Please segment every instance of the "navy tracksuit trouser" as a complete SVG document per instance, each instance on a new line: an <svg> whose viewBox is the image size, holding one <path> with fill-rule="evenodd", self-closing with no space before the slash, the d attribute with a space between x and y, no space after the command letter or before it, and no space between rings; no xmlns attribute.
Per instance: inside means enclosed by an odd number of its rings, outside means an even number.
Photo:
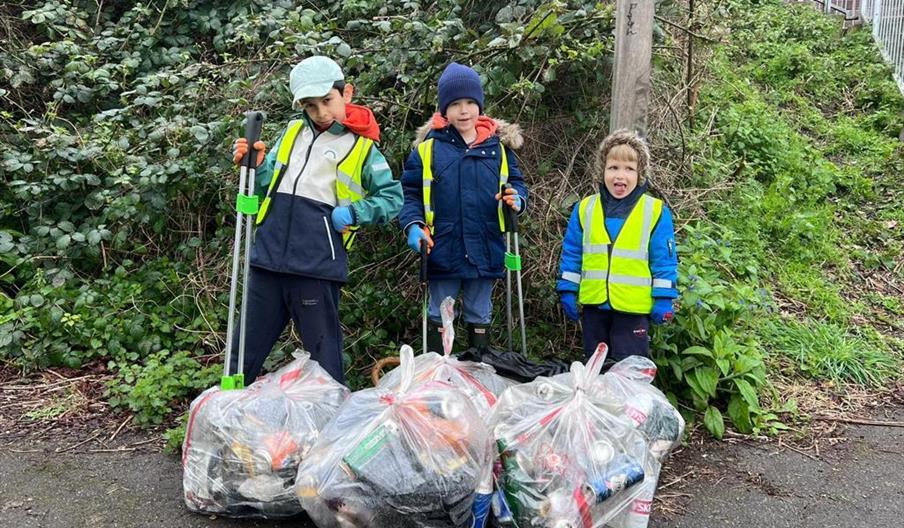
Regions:
<svg viewBox="0 0 904 528"><path fill-rule="evenodd" d="M265 360L291 318L300 334L304 349L337 381L345 384L342 354L342 336L338 311L341 282L310 278L291 274L279 273L252 266L249 270L248 292L244 365L243 372L246 385L251 383L260 373ZM239 332L236 330L233 341L233 354L229 373L235 373L238 365Z"/></svg>
<svg viewBox="0 0 904 528"><path fill-rule="evenodd" d="M649 314L629 314L600 308L596 306L585 306L582 313L582 324L584 352L587 359L594 353L598 344L604 341L608 346L607 363L619 361L631 355L649 357Z"/></svg>

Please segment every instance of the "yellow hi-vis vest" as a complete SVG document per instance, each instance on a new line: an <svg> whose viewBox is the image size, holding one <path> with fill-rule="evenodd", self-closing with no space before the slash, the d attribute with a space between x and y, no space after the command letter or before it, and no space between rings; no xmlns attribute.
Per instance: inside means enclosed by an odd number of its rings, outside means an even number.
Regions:
<svg viewBox="0 0 904 528"><path fill-rule="evenodd" d="M434 219L435 213L432 206L431 192L433 179L432 168L432 152L435 139L430 138L417 145L417 149L422 162L423 203L425 218L425 222L430 230L433 231ZM500 144L501 156L501 160L499 182L499 188L501 193L503 187L507 182L509 175L509 167L507 161L507 157L504 146ZM501 231L505 233L505 226L503 208L503 201L500 199L497 211L498 219Z"/></svg>
<svg viewBox="0 0 904 528"><path fill-rule="evenodd" d="M581 279L579 287L579 303L586 305L597 305L608 301L614 310L627 313L646 314L651 312L653 306L652 291L653 281L649 263L649 245L653 230L661 215L663 205L662 201L643 194L631 211L614 242L610 240L606 227L602 201L598 193L583 199L579 205L579 217L583 233L583 241Z"/></svg>
<svg viewBox="0 0 904 528"><path fill-rule="evenodd" d="M367 194L361 183L364 164L373 145L374 141L359 135L352 148L346 156L337 166L336 191L338 205L347 206L363 198ZM273 175L257 215L256 224L260 225L264 220L268 212L272 194L278 186L288 164L292 150L304 124L304 120L294 120L289 123L286 133L281 139ZM346 250L351 249L358 226L350 226L349 231L343 234L343 242Z"/></svg>

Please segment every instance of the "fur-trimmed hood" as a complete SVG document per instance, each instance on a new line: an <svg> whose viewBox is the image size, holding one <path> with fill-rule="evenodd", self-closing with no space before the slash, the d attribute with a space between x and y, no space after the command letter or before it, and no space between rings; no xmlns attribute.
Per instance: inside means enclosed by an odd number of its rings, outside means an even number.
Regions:
<svg viewBox="0 0 904 528"><path fill-rule="evenodd" d="M503 120L492 118L496 125L496 130L495 134L503 145L515 150L519 149L524 144L524 139L520 125ZM434 130L434 122L432 117L423 125L416 130L416 136L412 146L415 147L424 141L431 130Z"/></svg>

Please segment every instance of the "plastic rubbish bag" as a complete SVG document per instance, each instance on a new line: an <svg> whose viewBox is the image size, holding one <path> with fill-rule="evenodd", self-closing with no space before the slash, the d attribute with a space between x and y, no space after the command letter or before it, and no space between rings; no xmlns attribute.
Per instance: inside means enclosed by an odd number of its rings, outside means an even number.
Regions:
<svg viewBox="0 0 904 528"><path fill-rule="evenodd" d="M497 484L501 492L493 507L498 522L510 518L520 527L578 528L600 527L624 510L642 492L645 475L658 471L657 462L649 455L643 439L629 419L620 412L623 406L616 400L604 397L594 388L606 355L606 344L601 344L586 366L578 362L572 363L571 372L509 388L504 392L497 403L490 420L501 463ZM499 510L511 510L502 515Z"/></svg>
<svg viewBox="0 0 904 528"><path fill-rule="evenodd" d="M431 381L415 384L415 365L412 349L406 345L401 350L401 373L399 387L393 391L382 388L365 389L354 393L323 433L299 468L295 491L311 519L321 528L445 527L462 526L468 522L475 489L492 461L492 440L477 410L466 395L445 382Z"/></svg>
<svg viewBox="0 0 904 528"><path fill-rule="evenodd" d="M685 427L685 422L678 410L674 408L663 393L651 385L657 370L656 365L650 359L637 356L631 356L617 363L605 374L597 378L595 385L603 398L614 400L622 404L623 413L634 425L645 441L650 454L658 462L656 473L647 475L644 481L642 492L624 511L606 525L612 528L647 528L659 474L658 467L665 460L672 449L680 443Z"/></svg>
<svg viewBox="0 0 904 528"><path fill-rule="evenodd" d="M326 426L349 395L349 390L336 381L305 352L295 351L294 360L277 371L260 378L243 390L222 391L218 386L206 390L191 403L182 454L184 500L190 510L201 513L237 517L281 518L299 514L302 510L295 496L293 487L298 465L315 442L322 428Z"/></svg>
<svg viewBox="0 0 904 528"><path fill-rule="evenodd" d="M648 444L649 451L660 462L664 461L673 448L680 443L685 427L685 421L680 413L660 390L652 385L657 369L655 363L648 358L637 356L630 356L617 363L606 373L598 378L597 387L603 394L604 398L616 400L624 405L625 413L635 425Z"/></svg>
<svg viewBox="0 0 904 528"><path fill-rule="evenodd" d="M485 418L501 393L515 382L497 375L491 366L481 363L469 361L462 361L451 355L454 339L454 300L448 296L441 304L440 311L443 324L443 340L444 356L433 352L422 354L414 358L414 385L431 380L444 381L465 393L478 410L481 416ZM402 373L401 366L387 373L380 381L378 387L389 390L396 390L401 383Z"/></svg>

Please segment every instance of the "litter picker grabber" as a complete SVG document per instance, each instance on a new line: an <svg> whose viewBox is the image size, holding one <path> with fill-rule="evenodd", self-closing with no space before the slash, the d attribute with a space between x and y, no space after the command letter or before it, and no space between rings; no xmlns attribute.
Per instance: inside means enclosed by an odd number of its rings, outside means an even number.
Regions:
<svg viewBox="0 0 904 528"><path fill-rule="evenodd" d="M245 134L248 144L248 150L240 165L239 190L236 200L236 227L234 240L226 344L226 352L224 362L224 371L220 385L222 390L240 389L244 387L243 369L246 334L245 330L247 299L247 291L253 222L259 206L258 197L254 194L257 152L253 146L260 138L263 116L261 112L251 111L245 113L246 119ZM239 338L237 372L230 374L233 337L235 328L234 321L239 272L240 254L243 236L244 223L244 252L242 266L242 296L239 323Z"/></svg>
<svg viewBox="0 0 904 528"><path fill-rule="evenodd" d="M422 346L424 355L428 352L427 348L428 318L428 301L429 293L427 285L427 263L428 253L426 240L421 240L420 251L419 281L423 290L422 325ZM418 226L413 226L412 229L419 228Z"/></svg>
<svg viewBox="0 0 904 528"><path fill-rule="evenodd" d="M512 308L512 288L511 279L512 271L516 271L516 277L521 337L521 351L525 358L527 353L526 336L526 326L524 316L524 308L522 291L521 264L517 213L504 203L502 203L506 240L506 251L505 256L506 278L507 326L507 347L509 351L513 351L512 335L513 331ZM507 190L513 188L510 183L503 184L502 194L503 198ZM514 239L514 253L512 253L512 239Z"/></svg>

